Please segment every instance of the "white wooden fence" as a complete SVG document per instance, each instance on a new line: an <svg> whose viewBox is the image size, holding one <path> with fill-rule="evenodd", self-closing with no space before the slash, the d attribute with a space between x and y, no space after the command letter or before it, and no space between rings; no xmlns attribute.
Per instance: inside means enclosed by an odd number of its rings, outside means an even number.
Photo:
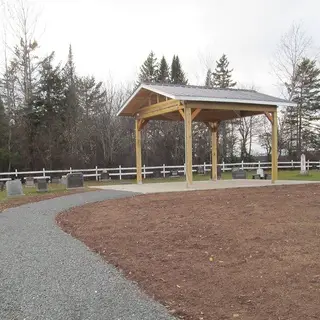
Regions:
<svg viewBox="0 0 320 320"><path fill-rule="evenodd" d="M110 168L100 168L96 167L92 169L76 169L70 168L66 170L47 170L44 168L39 171L20 171L16 170L12 172L4 172L0 173L0 181L11 180L12 177L31 176L35 178L43 177L50 178L53 176L60 176L74 172L82 172L85 177L90 177L94 178L98 181L102 171L107 170L110 177L117 177L121 180L127 176L136 176L136 167L122 167L120 164L118 167ZM167 165L163 164L162 166L152 166L148 167L144 165L142 168L142 173L143 179L153 175L157 171L164 177L174 170L184 174L185 166L183 165ZM243 161L239 163L223 163L217 165L221 167L222 172L230 171L235 167L241 168L245 170L255 170L259 168L266 169L271 169L271 162L253 162L247 163ZM287 162L278 162L278 169L291 169L300 168L300 161L291 161ZM198 168L203 168L205 173L211 171L212 164L202 163L204 164L197 164L193 165L193 172L197 172ZM313 169L320 169L320 161L310 161L308 160L306 164L308 170Z"/></svg>

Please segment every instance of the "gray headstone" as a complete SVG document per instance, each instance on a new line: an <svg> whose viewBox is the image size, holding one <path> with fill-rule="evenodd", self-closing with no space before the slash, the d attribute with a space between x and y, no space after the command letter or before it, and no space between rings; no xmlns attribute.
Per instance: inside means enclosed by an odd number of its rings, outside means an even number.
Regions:
<svg viewBox="0 0 320 320"><path fill-rule="evenodd" d="M233 170L232 171L232 179L245 179L247 178L246 173L247 172L241 169L235 169Z"/></svg>
<svg viewBox="0 0 320 320"><path fill-rule="evenodd" d="M60 184L61 182L60 178L56 177L53 177L51 182L54 184Z"/></svg>
<svg viewBox="0 0 320 320"><path fill-rule="evenodd" d="M25 180L25 186L28 187L33 187L35 186L34 179L33 177L26 177Z"/></svg>
<svg viewBox="0 0 320 320"><path fill-rule="evenodd" d="M256 172L256 174L260 176L260 179L264 179L264 170L262 168L258 168Z"/></svg>
<svg viewBox="0 0 320 320"><path fill-rule="evenodd" d="M63 175L61 179L61 184L67 185L67 176L65 175Z"/></svg>
<svg viewBox="0 0 320 320"><path fill-rule="evenodd" d="M101 172L101 181L109 180L110 178L109 173L105 170Z"/></svg>
<svg viewBox="0 0 320 320"><path fill-rule="evenodd" d="M0 191L4 191L5 185L6 184L2 181L0 181Z"/></svg>
<svg viewBox="0 0 320 320"><path fill-rule="evenodd" d="M24 195L21 181L17 179L18 180L7 181L6 184L7 195L8 197L15 196L19 196Z"/></svg>
<svg viewBox="0 0 320 320"><path fill-rule="evenodd" d="M197 173L200 175L204 175L205 174L204 167L200 166L197 168Z"/></svg>
<svg viewBox="0 0 320 320"><path fill-rule="evenodd" d="M68 189L73 188L83 188L84 186L84 181L83 174L81 173L69 173L67 176L67 187Z"/></svg>
<svg viewBox="0 0 320 320"><path fill-rule="evenodd" d="M37 191L40 192L48 192L48 185L46 179L39 179L41 178L37 179Z"/></svg>

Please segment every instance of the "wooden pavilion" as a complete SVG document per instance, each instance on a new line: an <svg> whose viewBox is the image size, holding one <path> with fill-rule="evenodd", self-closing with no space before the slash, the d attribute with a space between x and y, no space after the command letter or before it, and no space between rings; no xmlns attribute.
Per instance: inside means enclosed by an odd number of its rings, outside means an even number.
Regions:
<svg viewBox="0 0 320 320"><path fill-rule="evenodd" d="M217 134L220 121L244 117L264 114L270 121L272 128L272 182L277 181L278 171L278 166L277 107L282 106L295 106L295 103L257 92L253 90L208 88L199 86L159 84L146 84L142 83L133 93L118 112L117 116L130 116L135 118L137 184L142 183L142 172L141 168L142 164L141 153L141 132L149 120L184 121L185 127L185 169L187 185L190 186L193 180L192 171L192 121L203 122L207 125L211 132L212 158L212 180L217 180L217 151L218 139Z"/></svg>

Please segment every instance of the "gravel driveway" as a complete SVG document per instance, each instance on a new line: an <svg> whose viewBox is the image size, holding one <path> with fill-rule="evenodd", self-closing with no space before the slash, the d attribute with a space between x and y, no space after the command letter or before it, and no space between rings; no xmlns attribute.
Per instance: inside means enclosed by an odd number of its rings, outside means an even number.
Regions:
<svg viewBox="0 0 320 320"><path fill-rule="evenodd" d="M0 214L0 320L80 320L132 320L173 319L164 307L149 298L139 290L135 284L125 279L120 272L89 250L84 244L61 231L54 220L56 214L71 207L112 198L119 198L133 195L133 193L109 190L77 194L26 205L20 207L9 209Z"/></svg>

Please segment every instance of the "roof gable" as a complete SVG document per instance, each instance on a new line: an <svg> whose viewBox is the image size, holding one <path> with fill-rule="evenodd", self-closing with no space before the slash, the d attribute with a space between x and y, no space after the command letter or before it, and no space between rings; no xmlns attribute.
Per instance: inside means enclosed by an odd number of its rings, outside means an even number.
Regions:
<svg viewBox="0 0 320 320"><path fill-rule="evenodd" d="M296 104L289 101L268 95L253 90L235 89L229 89L211 88L200 86L161 84L152 84L142 83L128 99L124 104L118 113L118 115L132 115L141 108L148 105L152 95L156 96L157 94L166 98L187 101L211 102L228 103L250 104L255 105L287 106L296 106Z"/></svg>

